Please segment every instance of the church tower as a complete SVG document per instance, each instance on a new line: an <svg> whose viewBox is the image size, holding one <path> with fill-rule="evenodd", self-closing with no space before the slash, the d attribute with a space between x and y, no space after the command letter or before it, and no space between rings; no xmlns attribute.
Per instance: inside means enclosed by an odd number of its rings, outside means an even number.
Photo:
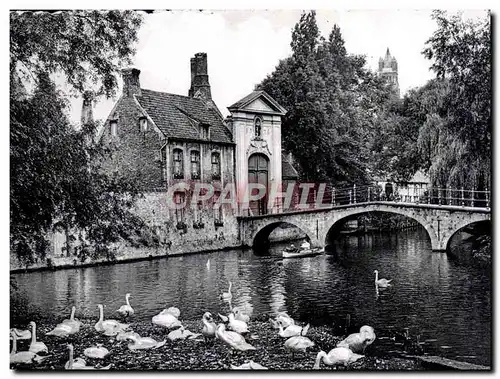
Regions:
<svg viewBox="0 0 500 379"><path fill-rule="evenodd" d="M398 66L396 58L391 56L389 49L388 47L384 58L379 58L379 67L378 71L381 76L387 79L387 80L392 86L398 98L400 94L398 80Z"/></svg>

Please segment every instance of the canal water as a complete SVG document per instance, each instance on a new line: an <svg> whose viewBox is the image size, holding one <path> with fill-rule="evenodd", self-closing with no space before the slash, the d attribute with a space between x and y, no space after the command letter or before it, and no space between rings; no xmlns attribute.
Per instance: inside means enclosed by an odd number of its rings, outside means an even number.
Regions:
<svg viewBox="0 0 500 379"><path fill-rule="evenodd" d="M398 350L397 343L390 338L408 328L411 338L418 336L425 352L472 363L491 365L491 279L488 271L463 265L443 253L432 252L429 238L424 229L414 229L391 234L378 234L343 238L339 243L337 256L324 255L310 258L282 260L278 255L283 246L275 246L268 255L257 255L252 250L226 251L97 267L10 275L18 288L11 296L11 302L19 312L11 317L11 322L20 325L34 319L39 322L59 320L68 315L72 305L77 305L77 317L98 317L97 303L104 304L106 318L117 318L115 310L125 303L124 294L131 292L130 302L136 311L135 319L148 321L165 307L176 306L181 309L181 319L199 319L205 311L227 313L229 305L220 299L220 293L228 291L228 282L232 281L233 305L246 305L252 308L254 316L274 315L277 311L286 311L298 321L315 325L331 325L342 334L348 319L353 331L365 324L373 326L381 338L376 342L381 350ZM376 290L373 272L376 268L382 278L393 279L393 287Z"/></svg>

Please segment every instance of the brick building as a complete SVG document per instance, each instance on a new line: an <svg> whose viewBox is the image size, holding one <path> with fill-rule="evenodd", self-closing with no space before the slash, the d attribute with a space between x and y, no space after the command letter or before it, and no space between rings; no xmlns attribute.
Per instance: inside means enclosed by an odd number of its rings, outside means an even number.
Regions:
<svg viewBox="0 0 500 379"><path fill-rule="evenodd" d="M146 191L165 191L173 185L180 182L188 183L193 189L195 183L210 183L215 187L215 200L228 183L233 183L236 187L239 202L243 204L248 183L257 182L269 187L274 185L281 189L282 164L286 166L286 181L293 180L296 172L287 160L282 163L281 146L281 118L287 112L264 91L254 91L228 108L232 115L225 120L211 97L206 53L197 53L191 60L191 84L187 96L154 91L142 88L140 84L140 69L128 68L122 71L123 93L113 108L99 135L102 142L115 144L118 148L112 159L106 163L107 169L136 177ZM250 204L251 213L265 213L272 210L262 201L258 204ZM182 190L174 193L174 201L183 202L191 193ZM192 216L183 213L177 220L184 222ZM223 219L222 215L213 215L214 219Z"/></svg>

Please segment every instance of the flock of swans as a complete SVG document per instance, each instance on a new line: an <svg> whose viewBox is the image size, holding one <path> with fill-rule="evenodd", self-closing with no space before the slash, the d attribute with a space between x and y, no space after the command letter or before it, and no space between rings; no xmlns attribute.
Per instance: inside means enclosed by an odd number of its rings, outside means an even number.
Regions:
<svg viewBox="0 0 500 379"><path fill-rule="evenodd" d="M166 308L152 318L152 323L169 331L167 338L172 341L202 337L206 344L214 343L217 339L229 347L228 357L233 350L242 351L257 350L245 337L256 338L249 333L248 323L253 311L247 307L231 307L232 295L232 284L230 281L228 291L221 294L220 298L229 304L230 313L226 316L218 313L221 322L217 324L210 312L205 312L202 317L203 328L199 334L185 329L180 320L180 310L175 307ZM321 362L329 366L348 365L363 357L366 347L373 343L376 337L374 329L366 325L361 327L359 332L351 334L329 352L319 351L312 369L319 369ZM47 346L43 342L37 341L36 324L33 320L30 324L33 330L10 329L10 334L13 341L10 359L11 364L26 364L39 363L50 356ZM111 319L104 319L103 304L98 304L99 318L94 327L97 332L106 336L113 337L118 341L129 341L128 347L131 351L161 348L167 340L159 341L149 337L143 337L131 330L130 325ZM284 346L293 354L305 351L316 344L306 336L310 325L300 326L285 312L280 312L268 321L280 337L285 339ZM79 332L82 322L75 318L76 307L74 305L69 319L65 319L45 336L64 338ZM74 358L74 348L72 344L67 344L69 358L64 367L69 370L109 369L111 365L99 368L88 365L82 357ZM108 355L110 351L101 345L85 348L83 355L93 359L102 359ZM129 301L130 294L126 293L126 303L116 311L126 320L135 313ZM240 366L231 365L231 369L268 369L251 360ZM17 351L17 341L21 339L32 339L28 351ZM389 287L391 280L378 278L378 271L374 270L376 287Z"/></svg>

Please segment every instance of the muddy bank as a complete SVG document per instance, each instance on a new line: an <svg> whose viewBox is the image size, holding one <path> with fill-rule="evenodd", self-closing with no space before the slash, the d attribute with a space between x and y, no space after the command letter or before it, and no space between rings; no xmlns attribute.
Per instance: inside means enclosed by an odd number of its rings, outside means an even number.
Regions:
<svg viewBox="0 0 500 379"><path fill-rule="evenodd" d="M111 370L228 370L233 365L239 365L252 360L272 370L308 370L312 369L316 355L320 350L329 351L345 336L334 336L330 327L311 327L307 335L316 344L304 354L300 353L293 355L284 347L285 339L278 336L277 331L262 319L248 323L250 332L246 340L256 348L256 351L241 352L233 351L229 354L230 348L217 339L206 344L202 337L196 339L173 342L167 339L168 331L147 322L130 322L130 327L144 337L148 336L160 341L166 339L166 344L161 348L150 350L130 351L127 346L129 342L117 341L112 337L107 337L97 333L94 328L95 320L85 320L78 334L62 339L44 335L56 325L54 324L40 324L37 328L37 338L48 346L50 356L40 364L11 366L11 368L21 370L63 370L68 358L67 343L73 343L75 350L75 357L85 358L88 365L101 367L111 364ZM377 341L366 350L365 357L346 368L341 367L337 370L425 370L425 365L417 359L396 357L377 350ZM83 353L84 349L101 343L111 353L102 360L86 358ZM183 321L185 328L195 332L200 332L203 326L201 321ZM30 341L18 341L18 351L28 350ZM321 364L321 370L332 370L333 368ZM13 325L17 327L26 328L26 325Z"/></svg>

